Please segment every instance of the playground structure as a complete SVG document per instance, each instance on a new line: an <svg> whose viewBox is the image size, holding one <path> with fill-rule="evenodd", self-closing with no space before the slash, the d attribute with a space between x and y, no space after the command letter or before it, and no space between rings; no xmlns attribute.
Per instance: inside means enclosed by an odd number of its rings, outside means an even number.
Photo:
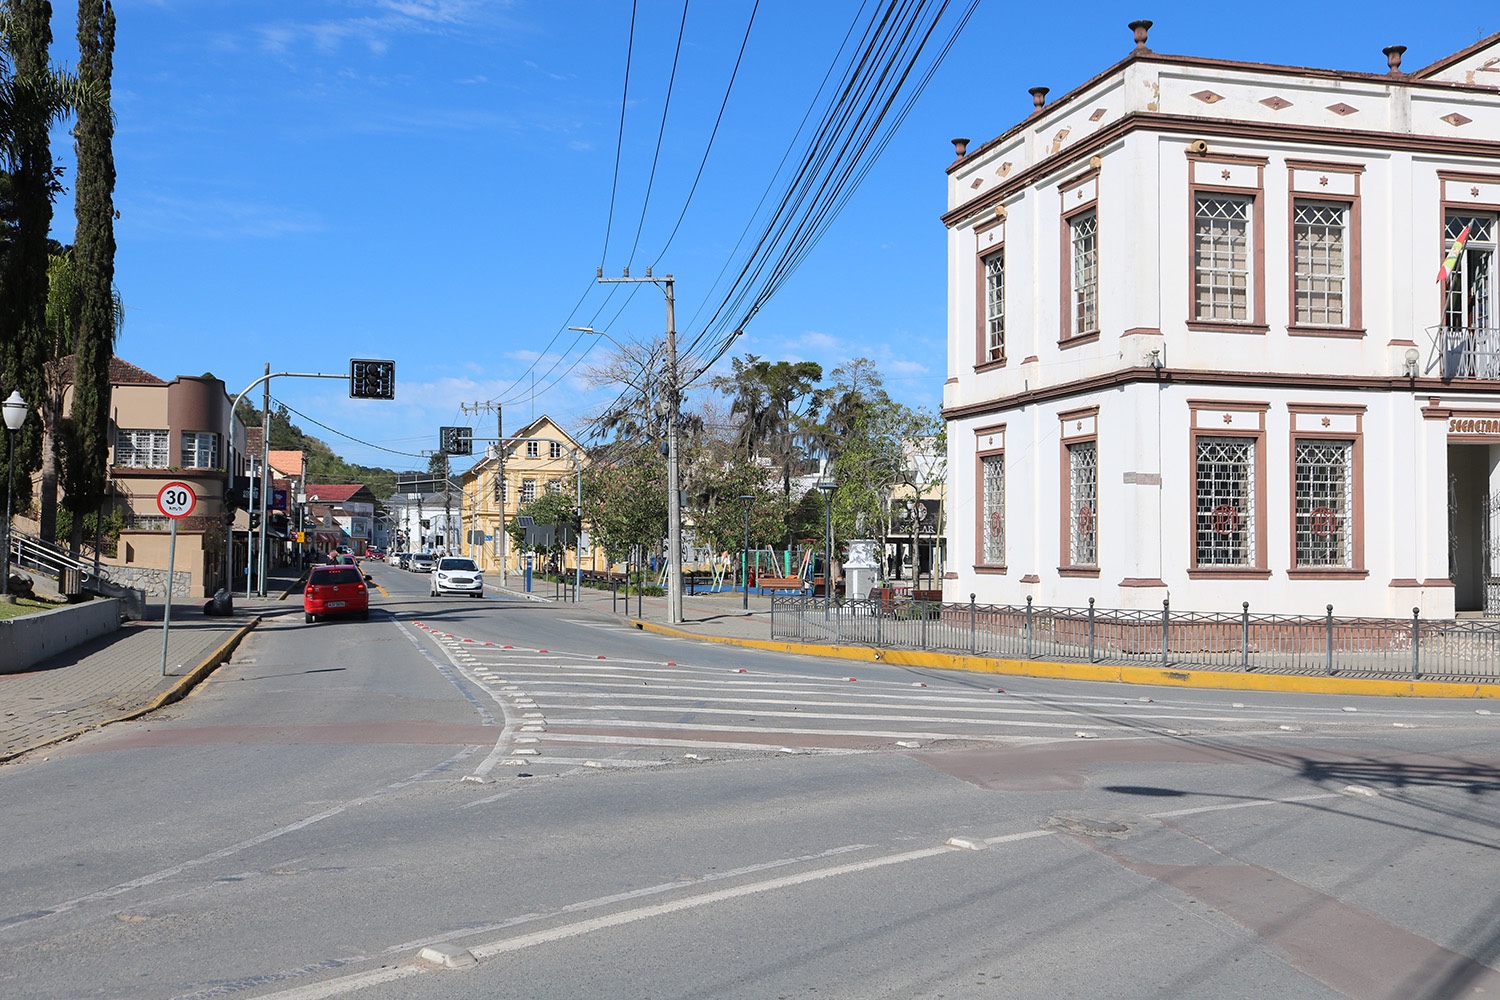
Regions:
<svg viewBox="0 0 1500 1000"><path fill-rule="evenodd" d="M723 551L712 559L710 591L715 593L740 590L747 584L761 594L794 591L810 591L813 587L813 560L820 550L808 544L798 552L791 548L780 551L767 547L744 551ZM665 585L665 569L658 582Z"/></svg>

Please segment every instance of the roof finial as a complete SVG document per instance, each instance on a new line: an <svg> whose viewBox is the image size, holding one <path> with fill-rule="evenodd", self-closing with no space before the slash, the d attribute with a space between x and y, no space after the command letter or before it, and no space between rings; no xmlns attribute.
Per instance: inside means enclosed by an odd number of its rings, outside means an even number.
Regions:
<svg viewBox="0 0 1500 1000"><path fill-rule="evenodd" d="M1045 105L1046 97L1050 90L1050 88L1042 86L1037 86L1028 89L1033 99L1034 107L1033 114L1039 113Z"/></svg>
<svg viewBox="0 0 1500 1000"><path fill-rule="evenodd" d="M1127 25L1133 32L1137 52L1151 52L1147 45L1148 33L1153 24L1152 20L1134 20Z"/></svg>
<svg viewBox="0 0 1500 1000"><path fill-rule="evenodd" d="M963 158L966 154L968 144L970 140L967 138L955 138L951 140L954 148L956 158Z"/></svg>
<svg viewBox="0 0 1500 1000"><path fill-rule="evenodd" d="M1400 68L1403 54L1408 48L1403 45L1386 46L1382 51L1386 55L1388 62L1388 72L1392 75L1403 75Z"/></svg>

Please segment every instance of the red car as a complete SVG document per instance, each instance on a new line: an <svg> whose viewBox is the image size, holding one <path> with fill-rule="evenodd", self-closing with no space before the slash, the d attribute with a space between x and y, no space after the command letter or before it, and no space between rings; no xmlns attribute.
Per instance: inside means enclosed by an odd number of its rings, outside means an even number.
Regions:
<svg viewBox="0 0 1500 1000"><path fill-rule="evenodd" d="M320 615L353 614L363 619L368 617L369 600L365 577L355 565L326 565L312 568L304 590L304 609L306 622L313 623Z"/></svg>

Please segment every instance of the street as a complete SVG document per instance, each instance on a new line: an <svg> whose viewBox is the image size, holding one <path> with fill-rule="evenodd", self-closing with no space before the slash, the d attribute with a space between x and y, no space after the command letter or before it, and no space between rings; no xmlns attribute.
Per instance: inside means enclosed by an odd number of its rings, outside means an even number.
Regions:
<svg viewBox="0 0 1500 1000"><path fill-rule="evenodd" d="M1482 702L1173 690L922 670L748 650L655 635L582 607L496 598L428 598L426 577L375 564L371 619L306 624L294 603L266 619L211 678L180 704L24 757L0 769L6 835L0 851L0 995L32 998L385 997L1164 997L1427 998L1491 995L1500 988L1497 723Z"/></svg>

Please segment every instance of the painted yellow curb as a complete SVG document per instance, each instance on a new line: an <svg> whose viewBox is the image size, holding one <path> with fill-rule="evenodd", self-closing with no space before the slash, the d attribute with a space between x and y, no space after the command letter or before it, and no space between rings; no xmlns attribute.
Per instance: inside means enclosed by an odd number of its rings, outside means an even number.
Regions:
<svg viewBox="0 0 1500 1000"><path fill-rule="evenodd" d="M1500 699L1500 683L1416 681L1222 671L1008 659L919 651L800 643L718 636L689 631L642 620L631 620L637 629L679 638L688 638L786 653L898 665L1007 675L1190 688L1403 697Z"/></svg>
<svg viewBox="0 0 1500 1000"><path fill-rule="evenodd" d="M258 615L235 632L193 669L182 675L172 687L160 694L145 707L116 721L142 716L181 699L220 665L228 660L243 638L258 625L260 619Z"/></svg>

